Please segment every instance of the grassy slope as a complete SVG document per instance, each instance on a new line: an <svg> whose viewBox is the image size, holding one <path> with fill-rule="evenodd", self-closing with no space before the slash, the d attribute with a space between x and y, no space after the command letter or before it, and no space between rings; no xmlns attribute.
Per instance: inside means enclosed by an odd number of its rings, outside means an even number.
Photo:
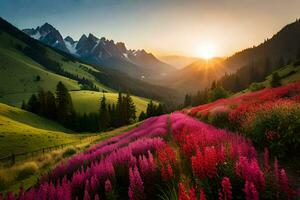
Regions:
<svg viewBox="0 0 300 200"><path fill-rule="evenodd" d="M288 66L283 67L278 70L277 71L280 77L282 77L281 81L283 85L284 84L287 84L296 81L300 80L300 66L286 65ZM263 82L264 85L268 87L269 86L270 86L271 79L271 75L266 78L266 81Z"/></svg>
<svg viewBox="0 0 300 200"><path fill-rule="evenodd" d="M101 99L103 94L102 92L86 91L72 91L71 94L75 108L78 111L82 113L97 112L99 108L100 97ZM139 115L141 111L146 111L147 105L149 101L149 100L142 98L134 96L132 96L132 98L136 107L137 115ZM116 93L105 93L105 96L109 103L115 103L117 102L118 94Z"/></svg>
<svg viewBox="0 0 300 200"><path fill-rule="evenodd" d="M79 135L75 134L71 134L71 132L58 124L49 120L40 117L36 115L23 110L0 103L0 157L6 156L12 153L25 152L32 151L44 147L52 146L57 144L61 144L79 140Z"/></svg>
<svg viewBox="0 0 300 200"><path fill-rule="evenodd" d="M0 33L0 69L1 73L0 86L0 92L1 96L0 101L3 102L19 106L24 99L28 99L31 94L36 92L40 86L46 90L54 90L58 82L61 81L66 85L68 89L72 90L76 90L80 89L80 88L76 81L67 78L53 73L48 71L43 67L34 61L24 55L12 47L14 45L19 44L23 46L25 44L17 40L4 33ZM35 78L38 74L41 78L41 81L37 82L36 83ZM14 41L12 45L10 41Z"/></svg>
<svg viewBox="0 0 300 200"><path fill-rule="evenodd" d="M277 72L281 78L281 81L282 85L285 85L289 83L295 82L300 80L300 65L298 65L294 66L294 64L290 64L280 68L273 72ZM270 75L266 77L265 81L258 83L258 84L263 86L264 87L271 87L271 85L272 75ZM252 91L248 88L244 90L233 95L233 96L237 96L244 93L250 92Z"/></svg>
<svg viewBox="0 0 300 200"><path fill-rule="evenodd" d="M82 143L81 143L77 145L72 145L63 149L59 150L55 150L54 152L46 153L45 156L41 155L37 156L32 160L28 160L31 161L38 162L41 166L35 174L24 180L16 180L12 181L6 190L6 191L10 191L15 193L16 195L19 191L19 188L22 187L26 190L31 187L35 185L41 175L45 173L58 163L63 159L61 154L67 149L70 148L75 148L80 151L82 151L94 144L95 144L109 138L125 132L130 130L138 126L139 126L140 123L136 123L131 125L125 126L115 129L111 131L105 132L98 135L93 136L92 140L87 139L87 141L82 139ZM5 172L10 173L10 176L15 176L15 172L16 173L14 168L17 168L18 164L16 166L5 170ZM50 164L43 167L43 163L38 161L42 159L40 158L48 158L48 160L43 160L44 163L48 163L50 159ZM52 153L54 153L56 158L52 158ZM21 165L22 167L22 163L18 163ZM0 191L1 192L6 192L4 191ZM1 172L1 168L0 166L0 170Z"/></svg>
<svg viewBox="0 0 300 200"><path fill-rule="evenodd" d="M0 102L2 102L20 107L23 100L27 100L32 94L37 92L40 87L46 90L54 91L57 83L61 81L66 85L69 90L79 90L80 87L76 81L67 78L48 71L42 66L23 54L14 47L17 45L26 46L24 43L14 38L7 34L2 32L0 35L0 71L1 75L0 84ZM90 80L101 90L105 90L109 92L107 96L108 101L116 102L117 93L112 93L115 91L98 82L92 74L88 73L87 69L98 71L89 65L76 62L68 61L61 55L51 49L47 49L47 56L52 59L60 62L64 70ZM76 108L80 112L94 112L98 110L98 104L100 94L92 91L78 91L73 93L72 97ZM145 110L148 102L146 99L137 97L132 97L137 107L137 113L141 112L141 110ZM41 81L35 81L36 76L41 76Z"/></svg>

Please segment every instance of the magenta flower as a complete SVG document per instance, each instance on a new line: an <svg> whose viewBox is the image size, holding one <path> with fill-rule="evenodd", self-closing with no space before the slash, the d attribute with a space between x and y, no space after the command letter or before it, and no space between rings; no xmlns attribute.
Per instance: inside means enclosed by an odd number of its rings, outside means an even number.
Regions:
<svg viewBox="0 0 300 200"><path fill-rule="evenodd" d="M259 195L253 183L248 181L246 181L244 189L245 195L245 199L248 200L259 200Z"/></svg>
<svg viewBox="0 0 300 200"><path fill-rule="evenodd" d="M133 167L135 168L130 168L129 171L129 180L130 182L128 191L129 199L132 200L140 200L145 198L143 182L142 180L139 172L137 166Z"/></svg>
<svg viewBox="0 0 300 200"><path fill-rule="evenodd" d="M223 197L224 200L228 200L232 199L232 192L231 190L232 188L230 180L228 177L224 177L221 183L222 187L222 191Z"/></svg>
<svg viewBox="0 0 300 200"><path fill-rule="evenodd" d="M105 182L105 192L110 192L112 190L112 186L110 181L108 178Z"/></svg>

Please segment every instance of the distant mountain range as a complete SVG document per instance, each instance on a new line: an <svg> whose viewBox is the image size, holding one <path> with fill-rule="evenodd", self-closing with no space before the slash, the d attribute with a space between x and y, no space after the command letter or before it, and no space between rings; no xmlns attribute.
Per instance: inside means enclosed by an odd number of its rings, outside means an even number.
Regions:
<svg viewBox="0 0 300 200"><path fill-rule="evenodd" d="M159 59L166 63L175 67L178 69L179 69L183 68L192 63L200 59L196 57L181 56L179 55L171 55L169 56L160 56Z"/></svg>
<svg viewBox="0 0 300 200"><path fill-rule="evenodd" d="M124 72L133 77L148 80L155 79L159 79L167 74L176 70L175 68L157 59L154 55L143 50L135 50L127 49L123 42L114 42L113 40L109 40L104 37L98 38L90 33L87 37L84 33L77 42L69 36L64 39L58 30L48 23L45 24L34 29L25 29L23 30L27 35L48 45L73 55L89 63L118 70Z"/></svg>

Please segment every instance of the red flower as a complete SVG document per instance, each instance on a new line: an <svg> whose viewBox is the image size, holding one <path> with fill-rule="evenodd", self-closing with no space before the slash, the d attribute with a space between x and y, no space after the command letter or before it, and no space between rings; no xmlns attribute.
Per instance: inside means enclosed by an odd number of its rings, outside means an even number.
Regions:
<svg viewBox="0 0 300 200"><path fill-rule="evenodd" d="M228 200L232 199L232 192L231 190L232 188L230 180L228 177L224 177L221 183L222 187L222 191L224 200Z"/></svg>
<svg viewBox="0 0 300 200"><path fill-rule="evenodd" d="M247 182L246 180L244 189L245 195L245 199L248 200L259 200L259 195L253 183L248 181Z"/></svg>

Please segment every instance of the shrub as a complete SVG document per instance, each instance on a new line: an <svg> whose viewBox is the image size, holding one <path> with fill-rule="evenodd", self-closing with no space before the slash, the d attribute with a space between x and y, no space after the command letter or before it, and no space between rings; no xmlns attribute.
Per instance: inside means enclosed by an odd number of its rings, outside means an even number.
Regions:
<svg viewBox="0 0 300 200"><path fill-rule="evenodd" d="M228 117L229 109L227 107L223 106L218 106L211 110L211 111L208 116L208 122L215 126L220 128L224 128L229 127L229 122Z"/></svg>
<svg viewBox="0 0 300 200"><path fill-rule="evenodd" d="M74 147L70 147L68 148L63 152L63 156L64 158L69 157L72 155L74 155L77 151Z"/></svg>
<svg viewBox="0 0 300 200"><path fill-rule="evenodd" d="M35 161L34 163L33 161L31 162L29 162L25 163L17 168L17 174L16 179L19 180L23 180L27 178L36 173L38 169L38 166Z"/></svg>
<svg viewBox="0 0 300 200"><path fill-rule="evenodd" d="M9 178L6 176L4 172L0 171L0 191L1 191L5 190L9 183Z"/></svg>
<svg viewBox="0 0 300 200"><path fill-rule="evenodd" d="M290 153L295 154L298 150L300 146L300 108L298 104L290 101L279 101L275 103L267 103L263 105L253 117L252 121L245 125L246 134L251 137L254 143L259 147L268 147L271 151L273 153L279 156L283 156Z"/></svg>
<svg viewBox="0 0 300 200"><path fill-rule="evenodd" d="M213 89L209 92L208 96L209 102L211 102L215 101L219 99L226 98L229 96L229 92L227 91L222 87L217 87Z"/></svg>
<svg viewBox="0 0 300 200"><path fill-rule="evenodd" d="M263 85L255 82L250 85L250 89L252 92L264 89L266 87Z"/></svg>

